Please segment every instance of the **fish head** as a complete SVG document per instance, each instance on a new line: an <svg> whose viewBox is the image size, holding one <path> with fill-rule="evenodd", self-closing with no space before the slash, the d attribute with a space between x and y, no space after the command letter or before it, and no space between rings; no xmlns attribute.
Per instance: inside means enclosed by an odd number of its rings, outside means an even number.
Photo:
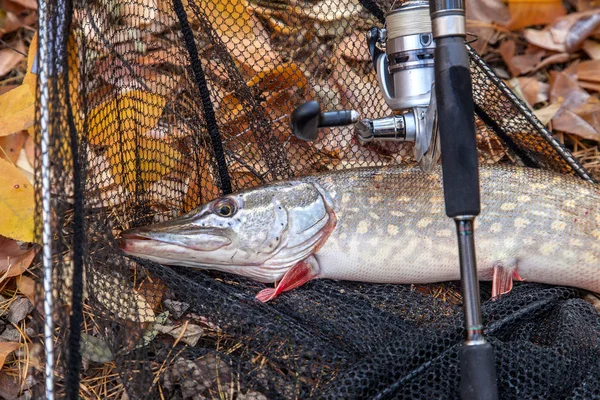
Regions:
<svg viewBox="0 0 600 400"><path fill-rule="evenodd" d="M168 265L175 265L217 270L239 274L263 282L272 282L281 278L290 267L314 253L329 235L335 225L335 215L332 210L331 201L319 185L303 182L288 182L251 190L218 198L184 215L168 221L126 231L121 234L119 246L125 253Z"/></svg>

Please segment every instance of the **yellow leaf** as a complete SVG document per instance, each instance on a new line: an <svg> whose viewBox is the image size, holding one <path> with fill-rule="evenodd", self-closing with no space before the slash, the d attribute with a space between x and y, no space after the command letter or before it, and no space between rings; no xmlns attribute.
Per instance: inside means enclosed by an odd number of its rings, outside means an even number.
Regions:
<svg viewBox="0 0 600 400"><path fill-rule="evenodd" d="M200 8L206 11L206 15L212 26L218 33L229 50L247 69L257 72L278 61L279 57L272 49L267 32L261 25L259 21L248 12L248 2L244 0L205 0L200 3Z"/></svg>
<svg viewBox="0 0 600 400"><path fill-rule="evenodd" d="M305 75L296 63L292 62L279 65L275 67L258 73L247 82L248 87L256 86L258 87L263 91L280 91L289 87L295 86L302 89L309 85Z"/></svg>
<svg viewBox="0 0 600 400"><path fill-rule="evenodd" d="M35 112L35 99L28 84L24 84L0 96L0 136L4 136L27 129L33 125Z"/></svg>
<svg viewBox="0 0 600 400"><path fill-rule="evenodd" d="M142 135L154 127L163 113L166 102L165 96L139 90L134 90L125 93L94 108L89 114L90 127L89 138L90 143L96 145L112 145L120 141L134 140L138 136Z"/></svg>
<svg viewBox="0 0 600 400"><path fill-rule="evenodd" d="M181 153L173 148L163 141L148 138L144 136L139 136L136 141L133 137L125 138L123 142L117 142L113 143L107 148L106 157L111 165L111 170L116 184L124 186L128 191L135 192L138 182L141 182L144 189L147 189L150 184L159 180L170 172L177 166L178 162L182 157Z"/></svg>
<svg viewBox="0 0 600 400"><path fill-rule="evenodd" d="M21 344L17 342L0 342L0 370L3 366L7 356L14 351L20 347L21 347Z"/></svg>
<svg viewBox="0 0 600 400"><path fill-rule="evenodd" d="M28 84L33 98L35 99L36 93L37 78L37 74L32 73L33 64L37 51L37 39L38 35L36 31L30 43L28 52L27 67L27 71L22 83L23 85Z"/></svg>
<svg viewBox="0 0 600 400"><path fill-rule="evenodd" d="M34 211L34 193L33 188L25 176L21 173L17 167L7 161L0 159L0 234L10 238L27 242L33 242L33 231L34 225L33 221Z"/></svg>

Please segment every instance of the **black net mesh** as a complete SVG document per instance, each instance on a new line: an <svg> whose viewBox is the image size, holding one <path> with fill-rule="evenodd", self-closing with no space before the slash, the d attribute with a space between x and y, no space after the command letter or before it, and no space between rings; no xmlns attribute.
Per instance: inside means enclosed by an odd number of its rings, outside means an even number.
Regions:
<svg viewBox="0 0 600 400"><path fill-rule="evenodd" d="M364 35L392 4L339 0L306 1L218 0L131 0L120 2L52 1L40 5L48 14L53 65L47 102L51 135L48 147L51 167L56 339L56 379L58 396L93 398L138 398L184 399L403 398L458 398L457 352L463 337L461 302L456 285L383 285L315 280L269 304L256 303L253 296L266 285L232 275L165 267L148 261L124 257L114 239L125 229L172 218L224 193L277 180L332 169L372 165L413 163L412 144L359 145L351 128L325 128L313 144L293 138L288 121L295 105L317 98L325 110L356 108L363 117L378 118L389 113L378 89ZM578 290L534 284L518 284L511 295L491 303L489 284L482 284L482 303L488 338L494 346L502 399L600 399L600 317ZM477 55L471 52L480 160L484 163L514 163L548 168L589 178L583 169L489 70ZM38 190L38 222L42 213ZM37 179L45 175L38 164Z"/></svg>

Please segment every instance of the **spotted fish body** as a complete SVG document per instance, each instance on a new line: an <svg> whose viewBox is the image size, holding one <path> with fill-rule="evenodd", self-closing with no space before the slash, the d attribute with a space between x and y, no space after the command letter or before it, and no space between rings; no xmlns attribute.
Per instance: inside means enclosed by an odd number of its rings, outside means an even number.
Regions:
<svg viewBox="0 0 600 400"><path fill-rule="evenodd" d="M423 174L418 168L376 167L331 172L251 190L216 200L186 215L170 221L127 232L123 236L121 247L125 252L162 263L216 269L248 276L263 282L287 281L285 291L313 278L322 278L383 283L428 283L460 279L455 223L445 215L440 173ZM600 187L577 178L536 169L494 166L480 168L482 210L475 224L476 253L480 279L492 280L495 268L500 267L527 281L573 286L600 293ZM232 216L220 211L232 209Z"/></svg>

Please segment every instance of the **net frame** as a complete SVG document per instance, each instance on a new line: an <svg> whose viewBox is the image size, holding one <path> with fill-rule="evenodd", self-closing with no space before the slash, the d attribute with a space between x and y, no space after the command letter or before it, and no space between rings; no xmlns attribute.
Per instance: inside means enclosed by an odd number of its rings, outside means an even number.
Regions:
<svg viewBox="0 0 600 400"><path fill-rule="evenodd" d="M84 199L82 195L88 161L80 156L85 151L86 143L81 141L77 131L77 122L70 106L70 91L59 88L59 81L45 78L55 76L52 72L69 71L68 31L71 26L72 3L68 1L44 2L40 3L40 38L38 54L44 54L50 57L40 56L40 64L38 101L41 107L37 116L39 130L37 147L41 162L36 168L36 177L41 177L42 187L36 191L36 201L43 211L37 214L37 237L44 237L45 292L47 296L53 292L49 284L53 279L49 261L66 246L73 246L72 260L73 264L71 302L70 326L80 326L83 321L83 309L75 307L83 303L84 263L91 263L89 256L91 245L85 240L83 215ZM526 165L555 169L564 173L575 174L587 180L593 180L587 172L535 117L521 101L502 83L476 54L470 49L472 67L483 73L481 79L512 106L516 115L535 128L526 134L515 132L498 121L493 112L483 107L481 98L475 97L478 116L502 138L513 153L513 157ZM53 192L49 186L49 179L62 182L64 188L71 187L74 194L73 211L73 235L64 243L54 244L48 229L48 220L53 225L64 225L67 213L64 205L51 204L46 194ZM211 97L203 88L207 86L201 82L206 74L201 70L194 70L193 74L199 91L218 168L222 194L232 190L227 182L228 173L224 167L224 151L219 151L219 141L215 134L216 122L211 122ZM76 398L79 386L78 365L81 361L79 329L68 329L68 338L61 339L70 344L67 351L67 358L70 365L66 379L67 397ZM194 40L188 40L192 35L185 26L185 17L181 12L183 5L180 0L174 0L174 8L180 21L190 58L194 60ZM64 161L62 177L49 173L49 154L61 154ZM66 148L48 138L47 133L56 132L68 125L70 145ZM271 175L268 180L289 176L283 160L274 160L270 167ZM68 105L66 115L59 110L43 105L51 103ZM72 84L68 73L62 73L62 86L69 88ZM388 390L380 393L379 397L383 398L398 386L391 385ZM52 397L52 385L46 383L47 395ZM373 2L362 2L366 9L371 9ZM542 143L541 148L531 147L533 142ZM51 325L47 324L47 337L52 330ZM48 345L46 353L52 357L53 353ZM199 8L195 12L202 15L203 10ZM210 32L212 28L205 26L205 31ZM53 59L59 60L58 64L52 64ZM565 298L573 293L561 294ZM46 300L47 307L51 308L51 303ZM207 279L204 284L211 286ZM199 60L195 65L202 66ZM73 171L71 175L64 171ZM193 1L191 7L197 6ZM61 22L62 15L66 19Z"/></svg>

